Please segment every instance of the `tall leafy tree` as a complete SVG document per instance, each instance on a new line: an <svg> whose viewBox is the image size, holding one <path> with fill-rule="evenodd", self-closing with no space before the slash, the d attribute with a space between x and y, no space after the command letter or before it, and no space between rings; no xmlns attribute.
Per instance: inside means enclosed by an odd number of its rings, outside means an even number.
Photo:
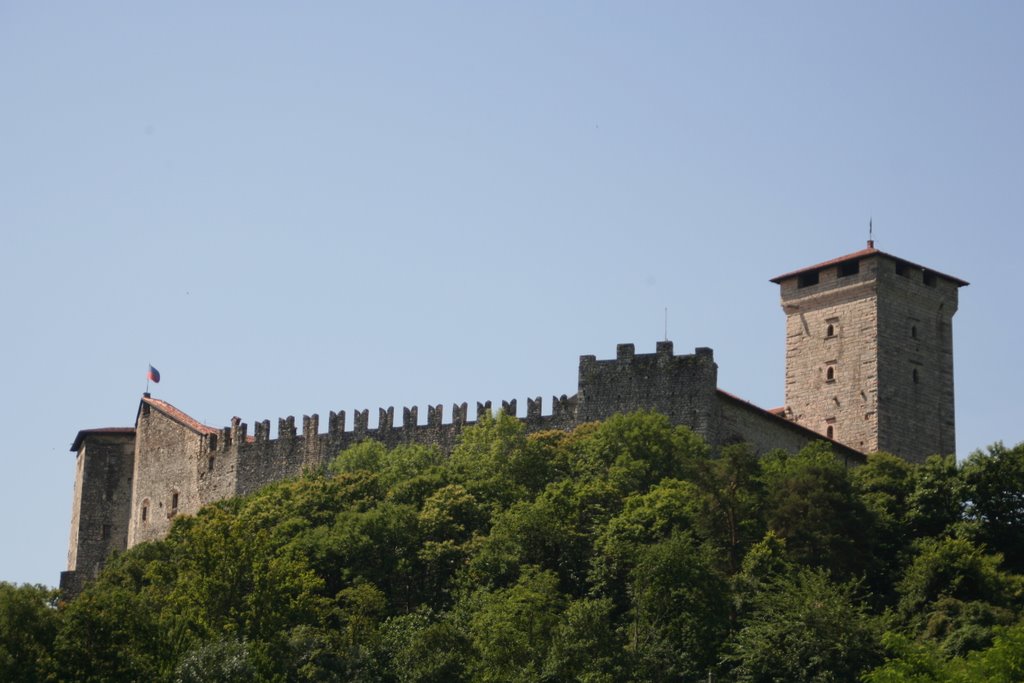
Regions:
<svg viewBox="0 0 1024 683"><path fill-rule="evenodd" d="M997 443L989 448L987 452L977 451L971 454L962 467L962 475L966 490L968 518L976 523L978 539L990 549L1003 554L1008 569L1017 572L1024 572L1024 442L1011 449Z"/></svg>
<svg viewBox="0 0 1024 683"><path fill-rule="evenodd" d="M963 519L966 501L966 489L954 455L943 456L933 455L914 468L914 489L909 493L907 516L908 523L915 537L935 536L953 532L956 525Z"/></svg>
<svg viewBox="0 0 1024 683"><path fill-rule="evenodd" d="M774 681L796 683L811 682L852 681L879 659L877 628L859 596L857 582L834 583L825 569L803 567L794 572L775 577L754 596L752 609L731 641L725 664L733 681Z"/></svg>
<svg viewBox="0 0 1024 683"><path fill-rule="evenodd" d="M910 497L914 490L914 466L903 459L887 453L877 452L868 455L866 464L853 470L851 478L855 493L872 517L872 545L877 563L868 574L867 579L874 598L880 605L891 605L896 598L893 588L901 573L912 538L908 515L910 507Z"/></svg>
<svg viewBox="0 0 1024 683"><path fill-rule="evenodd" d="M629 579L630 608L625 626L629 653L632 657L632 666L641 680L658 681L693 680L706 675L716 662L718 650L728 630L729 599L726 580L716 570L714 561L707 549L696 544L690 534L681 532L641 549Z"/></svg>
<svg viewBox="0 0 1024 683"><path fill-rule="evenodd" d="M60 623L58 613L55 606L56 592L43 586L33 585L14 586L0 581L0 680L16 683L26 683L45 680L45 673L50 663L50 654Z"/></svg>
<svg viewBox="0 0 1024 683"><path fill-rule="evenodd" d="M469 613L469 635L475 655L470 665L470 675L473 680L489 683L523 682L540 680L554 631L565 607L565 596L558 591L558 578L551 572L532 567L526 567L515 584L506 588L480 589L461 606Z"/></svg>
<svg viewBox="0 0 1024 683"><path fill-rule="evenodd" d="M984 548L966 539L941 537L921 539L918 543L919 551L896 588L900 595L899 614L911 633L937 642L946 655L959 655L990 643L996 626L1013 622L1016 617L1014 611L1024 593L1024 578L1001 570L1001 556L986 553Z"/></svg>
<svg viewBox="0 0 1024 683"><path fill-rule="evenodd" d="M827 444L819 442L807 446L797 453L774 452L765 457L762 467L765 490L765 520L768 528L786 541L786 549L793 561L799 564L824 567L838 577L858 577L873 564L873 519L859 498L855 495L847 468L835 458Z"/></svg>

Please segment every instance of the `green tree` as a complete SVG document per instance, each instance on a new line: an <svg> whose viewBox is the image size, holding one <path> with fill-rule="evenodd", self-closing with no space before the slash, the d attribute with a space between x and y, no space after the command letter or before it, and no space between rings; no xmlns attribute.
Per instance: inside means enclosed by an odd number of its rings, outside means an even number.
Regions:
<svg viewBox="0 0 1024 683"><path fill-rule="evenodd" d="M943 656L934 643L917 641L896 632L887 632L882 636L881 641L886 651L886 661L881 665L863 674L861 680L865 683L932 683L949 682L953 680L949 662Z"/></svg>
<svg viewBox="0 0 1024 683"><path fill-rule="evenodd" d="M898 611L903 623L916 635L936 641L946 655L957 655L990 644L995 626L1011 623L1015 617L1013 608L1024 594L1024 578L1000 570L1001 558L998 554L989 554L980 546L966 539L942 537L921 539L918 543L918 551L896 588L900 596Z"/></svg>
<svg viewBox="0 0 1024 683"><path fill-rule="evenodd" d="M943 535L952 531L954 526L964 518L966 490L954 455L943 456L933 455L914 468L914 487L909 496L908 503L907 520L915 538Z"/></svg>
<svg viewBox="0 0 1024 683"><path fill-rule="evenodd" d="M883 640L889 652L886 662L862 677L863 683L1001 683L1024 680L1024 621L1012 626L998 630L990 647L973 651L962 657L946 659L934 643L927 641L914 641L906 637L893 633L886 634Z"/></svg>
<svg viewBox="0 0 1024 683"><path fill-rule="evenodd" d="M63 610L60 629L54 642L54 676L57 680L91 682L157 680L172 670L177 656L188 647L191 638L183 620L163 608L168 587L163 581L163 575L153 570L171 560L167 543L159 542L142 544L111 560L99 578L93 582Z"/></svg>
<svg viewBox="0 0 1024 683"><path fill-rule="evenodd" d="M708 457L708 449L701 437L685 427L672 425L665 416L656 413L640 411L635 413L615 415L591 428L585 426L577 429L573 437L565 441L567 466L575 478L602 477L612 482L622 496L635 492L644 492L665 478L692 479L700 462Z"/></svg>
<svg viewBox="0 0 1024 683"><path fill-rule="evenodd" d="M550 647L543 671L543 680L580 681L586 683L610 683L622 678L625 663L624 658L625 643L621 634L614 629L614 605L609 598L584 598L570 602L561 616L552 634Z"/></svg>
<svg viewBox="0 0 1024 683"><path fill-rule="evenodd" d="M914 490L914 466L903 459L887 453L877 452L868 455L866 464L853 470L851 478L855 493L873 518L871 543L877 563L868 574L868 584L878 605L891 605L896 598L893 586L901 574L905 557L912 539L908 520L910 496Z"/></svg>
<svg viewBox="0 0 1024 683"><path fill-rule="evenodd" d="M17 586L0 581L0 680L16 683L42 681L50 664L50 652L60 624L59 615L54 605L57 596L55 591L39 585L27 585Z"/></svg>
<svg viewBox="0 0 1024 683"><path fill-rule="evenodd" d="M450 613L437 614L428 609L421 610L389 619L382 625L383 652L388 661L390 674L401 683L448 683L467 679L466 669L471 656L471 646L466 631Z"/></svg>
<svg viewBox="0 0 1024 683"><path fill-rule="evenodd" d="M669 538L674 532L688 530L691 526L689 511L692 498L698 494L693 484L669 478L644 493L636 493L626 498L619 513L598 529L594 542L594 554L589 575L589 584L602 594L611 597L623 610L628 603L627 584L629 575L638 562L642 548Z"/></svg>
<svg viewBox="0 0 1024 683"><path fill-rule="evenodd" d="M1011 449L1006 449L1000 442L988 448L987 452L977 451L971 454L962 467L961 474L965 485L968 502L966 510L967 518L975 523L977 530L977 538L991 550L1003 554L1007 569L1019 573L1024 573L1024 442Z"/></svg>
<svg viewBox="0 0 1024 683"><path fill-rule="evenodd" d="M761 515L764 497L763 485L760 478L761 470L759 459L747 444L737 444L724 447L716 458L698 461L697 484L687 502L687 509L696 533L722 551L727 560L726 569L730 574L738 571L740 561L746 551L764 532L764 522Z"/></svg>
<svg viewBox="0 0 1024 683"><path fill-rule="evenodd" d="M831 581L828 572L822 569L804 567L792 573L776 577L754 596L751 611L744 619L742 627L733 637L725 662L734 680L756 682L819 683L857 680L858 674L877 661L879 651L876 626L858 595L858 585L854 582L838 584Z"/></svg>
<svg viewBox="0 0 1024 683"><path fill-rule="evenodd" d="M552 640L552 636L565 605L565 597L557 590L558 580L554 573L533 567L525 567L518 581L508 588L484 589L477 591L464 607L469 607L469 629L471 642L476 654L470 666L471 679L486 683L500 683L539 680Z"/></svg>
<svg viewBox="0 0 1024 683"><path fill-rule="evenodd" d="M986 649L969 653L959 674L960 679L965 683L999 683L1024 680L1024 620L1010 627L997 631L992 646Z"/></svg>
<svg viewBox="0 0 1024 683"><path fill-rule="evenodd" d="M476 424L462 432L458 444L451 454L449 466L455 481L461 484L480 501L490 505L495 509L506 507L516 501L527 499L541 487L546 479L546 465L541 462L536 462L532 456L539 452L534 449L528 449L524 426L514 417L500 413L495 417L485 414Z"/></svg>
<svg viewBox="0 0 1024 683"><path fill-rule="evenodd" d="M694 680L705 675L716 661L719 648L728 630L729 596L726 581L716 570L714 558L708 550L697 545L688 532L677 532L662 541L642 547L628 581L631 604L626 625L628 650L632 657L634 670L641 680L659 681Z"/></svg>
<svg viewBox="0 0 1024 683"><path fill-rule="evenodd" d="M844 465L835 458L827 444L818 441L793 454L777 451L766 456L761 464L765 486L765 516L767 528L786 541L785 548L794 562L803 565L824 567L838 577L857 577L873 564L873 520L862 502L854 494L849 474Z"/></svg>

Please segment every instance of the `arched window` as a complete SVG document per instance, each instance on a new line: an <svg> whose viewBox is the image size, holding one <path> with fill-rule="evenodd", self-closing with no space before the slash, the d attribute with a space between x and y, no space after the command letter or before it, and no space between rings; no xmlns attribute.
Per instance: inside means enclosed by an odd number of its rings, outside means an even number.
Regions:
<svg viewBox="0 0 1024 683"><path fill-rule="evenodd" d="M832 439L834 439L834 428L832 425L828 425L826 429L826 434L827 438Z"/></svg>
<svg viewBox="0 0 1024 683"><path fill-rule="evenodd" d="M835 381L835 366L828 366L826 370L826 381L831 382Z"/></svg>
<svg viewBox="0 0 1024 683"><path fill-rule="evenodd" d="M834 337L835 335L835 329L833 324L828 324L827 326L826 333L826 337Z"/></svg>

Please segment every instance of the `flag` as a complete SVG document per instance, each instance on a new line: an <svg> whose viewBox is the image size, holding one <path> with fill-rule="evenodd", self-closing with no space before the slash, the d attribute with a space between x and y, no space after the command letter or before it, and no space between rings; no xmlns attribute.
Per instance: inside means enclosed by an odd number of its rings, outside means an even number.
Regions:
<svg viewBox="0 0 1024 683"><path fill-rule="evenodd" d="M158 370L151 365L149 365L147 379L156 383L160 383L160 374Z"/></svg>

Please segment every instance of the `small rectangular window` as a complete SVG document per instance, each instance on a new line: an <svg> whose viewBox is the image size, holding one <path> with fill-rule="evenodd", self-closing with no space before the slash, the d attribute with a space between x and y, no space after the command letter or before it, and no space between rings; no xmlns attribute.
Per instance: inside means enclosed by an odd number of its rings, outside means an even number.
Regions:
<svg viewBox="0 0 1024 683"><path fill-rule="evenodd" d="M141 520L142 522L146 522L148 518L148 507L144 506L142 509L141 514Z"/></svg>
<svg viewBox="0 0 1024 683"><path fill-rule="evenodd" d="M910 277L910 271L907 263L897 261L895 265L895 270L896 274L903 277L908 278Z"/></svg>
<svg viewBox="0 0 1024 683"><path fill-rule="evenodd" d="M855 260L847 263L840 264L838 268L838 277L848 277L859 273L859 261Z"/></svg>
<svg viewBox="0 0 1024 683"><path fill-rule="evenodd" d="M171 506L172 510L177 510L179 501L179 493L172 493L172 499Z"/></svg>
<svg viewBox="0 0 1024 683"><path fill-rule="evenodd" d="M923 280L924 284L931 287L935 287L937 284L937 278L935 272L927 270L923 270Z"/></svg>
<svg viewBox="0 0 1024 683"><path fill-rule="evenodd" d="M111 524L103 524L101 534L102 532L102 539L107 540L111 537Z"/></svg>
<svg viewBox="0 0 1024 683"><path fill-rule="evenodd" d="M802 273L798 276L798 288L801 288L818 284L819 282L819 272L815 270Z"/></svg>
<svg viewBox="0 0 1024 683"><path fill-rule="evenodd" d="M212 471L214 468L215 458L213 457L209 457L208 462L208 471Z"/></svg>

